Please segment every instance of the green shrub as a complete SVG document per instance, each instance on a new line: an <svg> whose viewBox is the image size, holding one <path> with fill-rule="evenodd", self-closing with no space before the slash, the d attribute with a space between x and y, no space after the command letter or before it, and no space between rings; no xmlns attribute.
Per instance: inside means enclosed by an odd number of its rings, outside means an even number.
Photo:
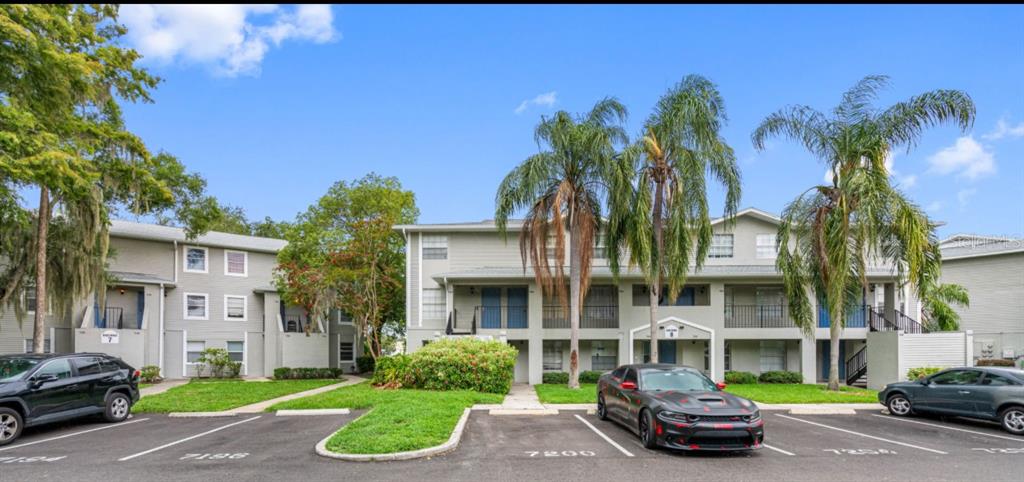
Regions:
<svg viewBox="0 0 1024 482"><path fill-rule="evenodd" d="M980 359L976 361L976 366L983 366L1006 367L1015 367L1013 360L1007 359L997 358L999 359Z"/></svg>
<svg viewBox="0 0 1024 482"><path fill-rule="evenodd" d="M579 383L593 384L597 383L600 377L604 372L591 370L589 371L584 371L579 374Z"/></svg>
<svg viewBox="0 0 1024 482"><path fill-rule="evenodd" d="M197 361L196 368L198 376L202 378L204 370L208 372L209 376L216 378L234 378L239 376L242 364L231 360L229 352L225 349L219 348L207 348L201 352L200 356Z"/></svg>
<svg viewBox="0 0 1024 482"><path fill-rule="evenodd" d="M757 376L750 372L740 371L726 371L724 378L726 383L731 384L756 384L758 380Z"/></svg>
<svg viewBox="0 0 1024 482"><path fill-rule="evenodd" d="M274 370L274 379L337 379L342 377L344 373L343 368L328 368L324 367L316 368L294 368L282 367Z"/></svg>
<svg viewBox="0 0 1024 482"><path fill-rule="evenodd" d="M924 377L926 377L938 372L943 369L939 367L919 367L917 368L912 368L908 370L906 375L908 380L914 381Z"/></svg>
<svg viewBox="0 0 1024 482"><path fill-rule="evenodd" d="M400 354L398 355L381 357L376 360L375 369L373 373L372 382L375 385L379 385L399 387L412 385L412 381L409 377L409 366L411 362L411 355Z"/></svg>
<svg viewBox="0 0 1024 482"><path fill-rule="evenodd" d="M361 356L356 359L356 365L359 373L366 373L373 372L375 364L372 356L367 355L365 356Z"/></svg>
<svg viewBox="0 0 1024 482"><path fill-rule="evenodd" d="M160 367L153 365L143 366L140 370L140 377L142 382L147 383L158 383L163 379L160 375Z"/></svg>
<svg viewBox="0 0 1024 482"><path fill-rule="evenodd" d="M411 359L408 370L413 387L434 390L472 390L489 393L508 393L514 378L514 367L518 352L514 347L499 341L487 341L469 338L449 340L440 340L431 343L410 355Z"/></svg>
<svg viewBox="0 0 1024 482"><path fill-rule="evenodd" d="M565 372L545 372L542 376L542 382L546 384L558 384L567 385L569 378L569 374Z"/></svg>
<svg viewBox="0 0 1024 482"><path fill-rule="evenodd" d="M760 374L757 380L761 383L772 384L799 384L803 382L803 377L801 373L789 371L768 371Z"/></svg>

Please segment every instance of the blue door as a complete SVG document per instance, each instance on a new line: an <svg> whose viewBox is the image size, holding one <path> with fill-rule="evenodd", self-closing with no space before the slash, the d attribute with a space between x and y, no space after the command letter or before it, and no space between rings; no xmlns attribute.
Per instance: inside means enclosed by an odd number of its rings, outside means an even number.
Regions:
<svg viewBox="0 0 1024 482"><path fill-rule="evenodd" d="M481 315L481 328L490 329L501 329L501 292L500 288L489 287L491 288L483 288L481 294L482 298Z"/></svg>
<svg viewBox="0 0 1024 482"><path fill-rule="evenodd" d="M144 291L137 291L137 303L136 324L135 328L141 329L142 324L143 320L145 303L145 296Z"/></svg>
<svg viewBox="0 0 1024 482"><path fill-rule="evenodd" d="M826 340L820 342L822 355L821 366L821 379L827 380L829 377L830 359L831 345L830 341ZM845 381L846 372L845 371L845 343L840 342L839 347L839 377L841 381Z"/></svg>
<svg viewBox="0 0 1024 482"><path fill-rule="evenodd" d="M661 363L676 364L676 340L658 340L658 352L659 362Z"/></svg>
<svg viewBox="0 0 1024 482"><path fill-rule="evenodd" d="M507 303L507 328L512 329L524 329L528 327L527 316L528 297L527 288L523 287L507 288L508 305Z"/></svg>

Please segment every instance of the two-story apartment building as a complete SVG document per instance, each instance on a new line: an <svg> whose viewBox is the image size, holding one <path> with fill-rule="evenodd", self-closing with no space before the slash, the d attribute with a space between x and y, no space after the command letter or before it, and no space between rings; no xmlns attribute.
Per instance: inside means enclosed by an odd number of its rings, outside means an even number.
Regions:
<svg viewBox="0 0 1024 482"><path fill-rule="evenodd" d="M166 378L178 378L195 375L196 361L205 348L224 348L234 360L241 362L243 376L271 376L276 367L340 367L353 370L362 345L351 322L335 312L326 320L311 319L302 308L283 304L272 281L277 252L285 246L285 240L212 232L188 241L180 228L113 220L110 230L109 276L113 280L107 288L103 306L95 299L82 301L72 313L49 316L47 341L56 352L97 351L120 356L133 366L158 365ZM32 327L30 316L18 324L11 310L5 310L0 318L0 353L21 352L29 350Z"/></svg>
<svg viewBox="0 0 1024 482"><path fill-rule="evenodd" d="M829 354L829 314L815 305L818 314L814 340L806 339L792 321L783 295L781 274L775 268L779 217L757 209L745 209L729 224L726 219L714 220L714 242L704 268L692 273L674 304L662 298L658 312L658 342L661 361L698 367L719 381L727 370L749 371L788 370L802 373L807 383L827 378ZM524 269L517 240L520 223L510 222L508 240L499 234L492 220L475 223L396 225L406 239L407 283L407 351L413 351L435 339L453 336L482 336L506 341L520 350L514 376L517 382L541 383L544 371L568 371L570 333L567 312L556 298L545 295L535 281L531 266ZM620 364L649 360L649 297L641 273L624 269L617 280L612 277L602 246L596 246L591 286L581 311L580 369L584 370L609 370ZM863 349L869 329L921 329L904 311L917 302L900 298L894 271L882 266L871 268L862 307L850 314L840 348L842 377L858 378L863 370Z"/></svg>

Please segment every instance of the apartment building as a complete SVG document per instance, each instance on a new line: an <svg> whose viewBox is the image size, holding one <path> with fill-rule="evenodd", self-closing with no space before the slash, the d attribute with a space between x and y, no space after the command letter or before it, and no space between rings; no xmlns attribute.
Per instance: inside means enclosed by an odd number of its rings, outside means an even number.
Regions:
<svg viewBox="0 0 1024 482"><path fill-rule="evenodd" d="M752 207L738 212L732 224L725 219L715 219L713 247L703 269L693 272L675 302L660 299L657 342L661 361L698 367L718 381L726 370L750 371L787 370L800 372L809 384L828 377L829 345L829 314L816 303L817 323L813 341L804 337L792 321L783 294L782 276L776 269L778 216ZM568 371L570 334L567 312L558 300L544 294L535 282L532 267L523 268L517 238L521 223L510 222L507 240L499 234L493 221L466 223L401 225L394 227L406 238L407 300L407 351L413 351L436 339L459 336L473 336L503 340L520 350L515 370L516 382L540 383L545 371ZM624 269L617 280L612 278L603 246L596 246L591 287L581 310L580 365L581 370L609 370L620 364L650 360L649 296L641 274ZM922 331L918 322L905 313L918 302L901 296L895 273L888 266L871 267L861 307L849 314L840 347L840 375L853 383L866 374L865 339L870 330Z"/></svg>
<svg viewBox="0 0 1024 482"><path fill-rule="evenodd" d="M282 240L213 232L188 241L180 228L113 220L110 231L109 284L102 307L96 299L83 301L70 313L50 316L47 321L48 349L59 352L92 351L118 355L133 366L158 365L166 378L182 378L196 375L196 361L205 348L225 348L234 360L242 363L243 377L271 376L276 367L339 367L355 371L355 360L362 349L353 323L336 311L325 320L311 319L302 308L283 303L272 282L277 252L287 244ZM10 310L5 310L0 318L0 353L24 352L29 350L33 323L29 316L19 324ZM24 296L34 296L31 290Z"/></svg>

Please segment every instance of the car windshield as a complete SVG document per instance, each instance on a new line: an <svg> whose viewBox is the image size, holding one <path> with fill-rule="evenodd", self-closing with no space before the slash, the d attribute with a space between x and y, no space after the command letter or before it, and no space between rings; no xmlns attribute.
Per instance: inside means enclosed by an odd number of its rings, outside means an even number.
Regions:
<svg viewBox="0 0 1024 482"><path fill-rule="evenodd" d="M0 383L12 382L18 380L27 372L38 364L41 360L30 358L6 357L0 359Z"/></svg>
<svg viewBox="0 0 1024 482"><path fill-rule="evenodd" d="M706 377L694 371L673 369L666 370L658 369L643 369L641 372L642 390L661 391L717 391L716 385Z"/></svg>

